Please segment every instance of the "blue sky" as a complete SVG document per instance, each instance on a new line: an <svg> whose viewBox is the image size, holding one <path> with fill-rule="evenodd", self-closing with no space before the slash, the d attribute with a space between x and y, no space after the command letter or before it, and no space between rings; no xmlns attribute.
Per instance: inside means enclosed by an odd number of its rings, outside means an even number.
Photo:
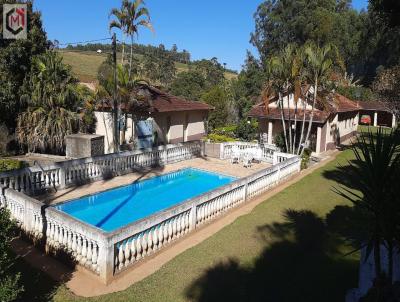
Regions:
<svg viewBox="0 0 400 302"><path fill-rule="evenodd" d="M209 58L216 57L222 62L227 63L227 67L239 70L245 58L246 48L255 51L249 42L250 34L254 28L253 14L262 0L204 0L200 1L192 0L147 0L146 4L150 12L155 31L154 35L144 28L139 36L139 43L156 45L163 44L169 49L175 42L180 50L185 49L191 53L193 59ZM65 1L43 0L34 0L35 9L41 10L45 28L48 34L48 38L52 40L57 39L62 43L84 41L104 38L109 36L108 25L108 14L111 8L120 6L120 0L71 0ZM353 6L357 9L366 8L368 0L353 0Z"/></svg>

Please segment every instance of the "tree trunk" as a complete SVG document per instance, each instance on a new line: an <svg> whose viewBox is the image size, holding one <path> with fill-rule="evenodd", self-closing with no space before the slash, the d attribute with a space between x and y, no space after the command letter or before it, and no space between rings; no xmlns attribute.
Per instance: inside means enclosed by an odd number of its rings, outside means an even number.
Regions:
<svg viewBox="0 0 400 302"><path fill-rule="evenodd" d="M287 89L287 94L288 101L287 99L288 107L288 121L289 127L288 125L289 135L289 149L287 149L287 153L291 153L292 151L293 146L292 135L292 125L291 121L290 104L290 99L289 92Z"/></svg>
<svg viewBox="0 0 400 302"><path fill-rule="evenodd" d="M125 35L123 35L122 50L121 65L124 65L124 61L125 49Z"/></svg>
<svg viewBox="0 0 400 302"><path fill-rule="evenodd" d="M297 131L297 102L295 101L294 100L295 104L294 121L294 133L293 144L291 152L293 154L295 154L296 145Z"/></svg>
<svg viewBox="0 0 400 302"><path fill-rule="evenodd" d="M305 140L305 142L308 142L311 131L313 121L314 111L315 106L317 98L318 80L318 78L316 78L315 81L314 90L314 94L312 107L311 114L308 127L307 134ZM303 147L301 152L301 156L303 154L305 147Z"/></svg>
<svg viewBox="0 0 400 302"><path fill-rule="evenodd" d="M306 116L306 108L307 100L306 102L306 97L305 95L303 102L303 118L301 132L297 153L299 156L300 152L301 146L304 135L305 124Z"/></svg>
<svg viewBox="0 0 400 302"><path fill-rule="evenodd" d="M129 80L131 80L131 72L132 68L133 54L133 34L131 37L131 45L130 54L129 75Z"/></svg>
<svg viewBox="0 0 400 302"><path fill-rule="evenodd" d="M286 132L286 127L284 115L283 101L281 93L279 93L280 110L281 114L281 118L283 129L284 137L285 141L286 151L288 151L288 144Z"/></svg>

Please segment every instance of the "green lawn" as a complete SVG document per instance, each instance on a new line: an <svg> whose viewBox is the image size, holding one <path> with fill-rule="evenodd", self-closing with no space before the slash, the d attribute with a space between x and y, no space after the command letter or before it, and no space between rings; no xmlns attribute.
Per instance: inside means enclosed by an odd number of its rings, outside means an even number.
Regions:
<svg viewBox="0 0 400 302"><path fill-rule="evenodd" d="M337 185L336 179L340 179L335 171L338 163L344 164L352 155L350 149L338 154L336 159L259 205L249 214L240 218L207 240L179 255L154 274L124 291L91 299L82 299L75 296L62 285L55 284L42 274L28 270L23 272L30 280L35 273L35 281L29 282L25 297L32 301L40 295L43 301L47 299L44 293L48 292L55 301L218 301L226 300L237 301L343 301L346 290L357 285L358 254L343 256L353 248L344 245L342 238L328 231L323 218L338 205L349 205L344 199L332 192L332 187ZM286 209L292 209L290 224L283 215Z"/></svg>

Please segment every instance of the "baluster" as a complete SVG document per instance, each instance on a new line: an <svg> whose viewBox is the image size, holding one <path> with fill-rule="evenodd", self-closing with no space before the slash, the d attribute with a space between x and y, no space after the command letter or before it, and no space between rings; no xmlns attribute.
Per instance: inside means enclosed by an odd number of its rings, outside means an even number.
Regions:
<svg viewBox="0 0 400 302"><path fill-rule="evenodd" d="M142 254L141 256L142 249L141 240L140 234L137 238L136 243L136 249L137 253L136 260L142 259L141 258Z"/></svg>
<svg viewBox="0 0 400 302"><path fill-rule="evenodd" d="M92 251L92 257L91 261L92 265L91 264L92 269L96 272L98 271L97 267L98 253L98 247L96 242L94 241L92 241L93 248Z"/></svg>
<svg viewBox="0 0 400 302"><path fill-rule="evenodd" d="M121 242L118 248L118 269L121 270L123 268L125 260L123 248L123 242Z"/></svg>
<svg viewBox="0 0 400 302"><path fill-rule="evenodd" d="M148 234L147 238L148 254L151 254L153 245L152 230L153 229L149 229L147 234Z"/></svg>
<svg viewBox="0 0 400 302"><path fill-rule="evenodd" d="M164 237L164 224L160 224L159 226L158 235L158 246L159 250L163 245Z"/></svg>
<svg viewBox="0 0 400 302"><path fill-rule="evenodd" d="M135 261L136 257L136 238L133 238L131 242L131 262L133 263Z"/></svg>
<svg viewBox="0 0 400 302"><path fill-rule="evenodd" d="M152 239L153 237L153 250L156 251L158 246L158 238L157 225L154 229Z"/></svg>
<svg viewBox="0 0 400 302"><path fill-rule="evenodd" d="M142 241L142 257L146 256L147 254L147 247L148 249L147 242L147 233L145 232L143 232Z"/></svg>
<svg viewBox="0 0 400 302"><path fill-rule="evenodd" d="M125 244L125 248L124 252L125 260L124 266L127 267L129 265L131 256L131 249L128 239Z"/></svg>
<svg viewBox="0 0 400 302"><path fill-rule="evenodd" d="M87 249L86 260L85 267L90 268L91 268L92 264L92 241L88 239L87 242Z"/></svg>
<svg viewBox="0 0 400 302"><path fill-rule="evenodd" d="M169 243L172 239L173 231L173 225L172 227L173 222L171 218L168 222L168 241Z"/></svg>
<svg viewBox="0 0 400 302"><path fill-rule="evenodd" d="M84 266L87 260L86 258L87 254L87 239L84 237L83 236L82 243L81 258L81 262L79 263Z"/></svg>

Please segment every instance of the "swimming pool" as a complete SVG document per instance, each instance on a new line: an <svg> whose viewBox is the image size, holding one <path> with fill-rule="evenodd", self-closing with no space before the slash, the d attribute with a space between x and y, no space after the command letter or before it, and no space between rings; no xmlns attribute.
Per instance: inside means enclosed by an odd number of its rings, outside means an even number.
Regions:
<svg viewBox="0 0 400 302"><path fill-rule="evenodd" d="M55 206L55 208L68 214L75 218L109 232L178 204L188 199L195 197L229 183L236 179L233 177L192 168L187 168L178 171L151 178L146 180L135 182L129 185L94 194L60 204Z"/></svg>

